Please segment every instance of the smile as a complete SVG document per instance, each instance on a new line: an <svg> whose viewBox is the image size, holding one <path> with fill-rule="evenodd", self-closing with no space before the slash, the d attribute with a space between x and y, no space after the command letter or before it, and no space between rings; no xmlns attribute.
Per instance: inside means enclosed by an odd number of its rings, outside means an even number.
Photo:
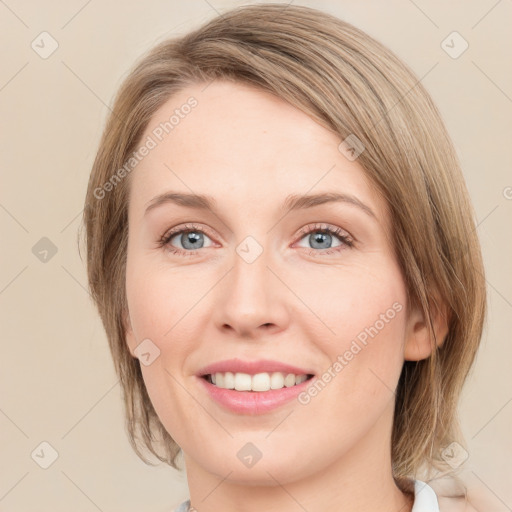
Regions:
<svg viewBox="0 0 512 512"><path fill-rule="evenodd" d="M223 410L240 415L260 415L272 412L288 404L295 402L299 394L305 390L315 379L313 375L307 374L283 374L279 372L254 374L256 375L229 372L221 373L209 374L197 379L207 397ZM231 388L232 384L240 389ZM212 383L212 377L216 383ZM255 391L253 387L260 390ZM275 387L271 387L272 382ZM293 378L294 384L291 384Z"/></svg>

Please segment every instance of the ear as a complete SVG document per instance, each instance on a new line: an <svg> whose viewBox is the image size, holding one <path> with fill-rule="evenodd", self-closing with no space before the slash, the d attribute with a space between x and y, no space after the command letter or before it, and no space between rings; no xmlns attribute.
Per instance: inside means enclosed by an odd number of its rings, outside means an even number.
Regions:
<svg viewBox="0 0 512 512"><path fill-rule="evenodd" d="M131 355L135 358L137 358L134 352L137 345L137 342L133 330L128 310L126 310L123 316L123 320L125 335L125 339L126 343Z"/></svg>
<svg viewBox="0 0 512 512"><path fill-rule="evenodd" d="M448 309L443 301L441 301L437 295L432 299L430 313L433 328L435 336L435 340L431 337L429 327L426 319L421 307L418 305L412 306L407 322L404 355L405 360L417 361L428 358L431 354L434 347L442 345L448 333L449 327L449 320Z"/></svg>

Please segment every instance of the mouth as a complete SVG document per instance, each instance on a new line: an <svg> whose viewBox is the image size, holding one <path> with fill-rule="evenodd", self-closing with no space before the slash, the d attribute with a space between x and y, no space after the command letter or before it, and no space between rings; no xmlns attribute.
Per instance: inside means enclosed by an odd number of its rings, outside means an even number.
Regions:
<svg viewBox="0 0 512 512"><path fill-rule="evenodd" d="M250 416L269 414L287 404L293 404L298 395L307 388L315 375L310 374L287 374L280 372L249 374L238 372L217 372L213 374L205 374L198 379L207 395L215 402L225 410L238 415L252 415Z"/></svg>
<svg viewBox="0 0 512 512"><path fill-rule="evenodd" d="M311 381L315 376L311 368L300 367L276 360L255 360L249 361L238 358L215 362L199 370L196 375L208 397L225 410L235 414L252 415L266 414L293 402L295 398L309 386Z"/></svg>
<svg viewBox="0 0 512 512"><path fill-rule="evenodd" d="M201 377L217 388L242 392L267 392L271 390L278 390L297 386L313 378L314 374L298 374L282 372L264 372L253 374L238 372L218 372L210 374L206 374Z"/></svg>

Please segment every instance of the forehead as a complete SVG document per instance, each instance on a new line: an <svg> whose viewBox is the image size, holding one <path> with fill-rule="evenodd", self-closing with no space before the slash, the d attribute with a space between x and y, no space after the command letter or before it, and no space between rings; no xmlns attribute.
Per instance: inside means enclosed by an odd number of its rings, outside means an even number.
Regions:
<svg viewBox="0 0 512 512"><path fill-rule="evenodd" d="M281 201L290 194L302 194L332 191L355 195L381 215L386 206L370 186L364 170L357 161L350 161L339 151L340 137L320 125L306 114L288 103L260 89L243 84L224 81L216 81L210 84L195 84L173 95L155 114L149 123L142 140L152 139L154 146L136 167L131 176L131 202L136 208L140 208L155 196L169 190L211 195L235 207L242 205L263 208L268 204Z"/></svg>

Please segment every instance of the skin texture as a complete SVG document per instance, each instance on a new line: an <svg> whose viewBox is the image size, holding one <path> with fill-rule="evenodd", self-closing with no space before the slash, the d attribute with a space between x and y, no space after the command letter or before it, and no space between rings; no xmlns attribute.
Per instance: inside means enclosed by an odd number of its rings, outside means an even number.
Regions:
<svg viewBox="0 0 512 512"><path fill-rule="evenodd" d="M390 441L395 391L404 359L421 359L431 354L430 340L420 311L407 308L405 284L389 241L392 223L384 202L370 186L358 161L350 161L337 149L341 139L283 100L246 85L219 81L191 86L172 97L153 117L143 139L193 95L199 104L140 162L130 177L129 232L127 264L128 346L134 358L136 346L148 337L161 352L150 366L141 365L149 395L162 423L184 451L192 505L199 511L314 510L409 512L412 503L396 486L391 474ZM195 373L207 364L236 357L246 360L271 359L310 369L319 377L345 352L360 332L374 324L395 302L403 307L306 406L294 401L263 415L240 415L223 409L209 398ZM375 212L375 218L349 203L329 203L286 214L283 203L288 194L309 194L334 191L355 196ZM171 229L192 222L205 231L204 246L191 255L174 254L158 242ZM216 201L215 213L167 203L143 213L154 196L170 191L211 195ZM350 248L335 236L320 248L301 229L320 225L342 229L355 243ZM234 250L249 235L261 245L263 253L250 265ZM236 454L249 441L263 454L257 464L247 469ZM172 239L173 247L187 251L179 234ZM437 322L438 339L443 339L447 327Z"/></svg>

